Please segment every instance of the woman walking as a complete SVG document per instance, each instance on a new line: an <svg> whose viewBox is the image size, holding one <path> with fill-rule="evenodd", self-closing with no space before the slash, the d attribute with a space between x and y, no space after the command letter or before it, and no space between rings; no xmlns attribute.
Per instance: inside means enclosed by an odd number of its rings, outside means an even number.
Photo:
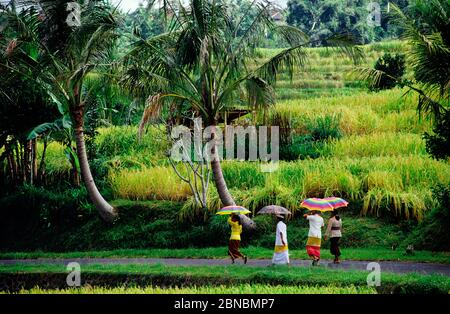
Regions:
<svg viewBox="0 0 450 314"><path fill-rule="evenodd" d="M342 236L341 229L342 231L342 221L340 217L337 213L336 211L333 211L329 220L327 230L325 236L325 240L327 240L327 237L330 237L330 253L335 256L334 262L332 263L339 264L340 262L340 258L339 258L341 254L339 244L340 240Z"/></svg>
<svg viewBox="0 0 450 314"><path fill-rule="evenodd" d="M276 227L276 236L274 253L272 261L272 264L275 265L285 264L289 265L289 257L287 237L287 228L284 222L285 218L283 215L276 215L278 223Z"/></svg>
<svg viewBox="0 0 450 314"><path fill-rule="evenodd" d="M321 240L322 236L321 233L321 229L324 225L324 219L320 216L318 211L312 211L310 215L306 214L304 216L309 222L309 229L308 238L306 246L306 250L308 255L313 259L312 265L317 266L320 259L320 254Z"/></svg>
<svg viewBox="0 0 450 314"><path fill-rule="evenodd" d="M240 244L242 229L242 224L241 224L239 216L235 214L233 214L229 217L228 222L231 227L231 235L229 241L229 248L228 253L231 258L233 264L235 263L235 259L240 257L243 258L245 265L247 262L247 256L244 256L240 251Z"/></svg>

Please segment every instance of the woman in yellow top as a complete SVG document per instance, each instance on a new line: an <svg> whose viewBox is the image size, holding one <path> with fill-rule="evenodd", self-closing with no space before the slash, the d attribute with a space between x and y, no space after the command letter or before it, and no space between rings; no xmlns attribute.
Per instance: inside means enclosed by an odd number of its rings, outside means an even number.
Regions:
<svg viewBox="0 0 450 314"><path fill-rule="evenodd" d="M248 263L247 262L247 256L245 256L239 251L242 230L242 226L238 215L234 214L233 214L229 217L228 222L231 227L231 234L229 242L229 248L228 253L232 259L232 263L234 263L236 258L240 257L244 259L244 264Z"/></svg>

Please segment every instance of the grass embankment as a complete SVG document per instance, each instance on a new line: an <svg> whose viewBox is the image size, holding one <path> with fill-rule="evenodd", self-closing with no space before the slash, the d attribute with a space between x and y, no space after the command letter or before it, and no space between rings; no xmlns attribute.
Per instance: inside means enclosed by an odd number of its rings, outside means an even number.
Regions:
<svg viewBox="0 0 450 314"><path fill-rule="evenodd" d="M72 202L70 207L64 195L49 196L36 189L28 189L14 199L4 199L3 208L5 214L0 221L0 251L9 252L25 252L36 251L53 252L106 251L126 249L157 249L161 248L182 249L190 247L199 248L191 250L201 252L202 248L227 246L230 232L227 217L212 215L205 220L201 219L190 221L180 219L180 212L183 207L183 203L163 201L150 201L140 202L125 200L116 201L111 204L120 212L119 219L112 224L105 224L93 208L80 208L78 193L71 197ZM392 245L399 245L398 252L402 252L409 243L404 243L408 225L402 223L390 224L381 219L355 216L348 213L342 213L345 235L342 240L342 248L379 248L390 249ZM258 215L254 218L258 227L255 232L242 234L243 247L251 246L269 249L264 255L271 256L273 249L276 223L271 216ZM299 216L288 221L289 249L303 251L308 232L308 221ZM329 241L323 243L326 252ZM14 210L21 207L22 211Z"/></svg>
<svg viewBox="0 0 450 314"><path fill-rule="evenodd" d="M107 287L87 287L60 289L44 289L37 287L29 289L22 289L16 292L18 294L377 294L376 288L370 287L359 287L351 285L346 287L330 286L300 286L264 285L258 284L254 285L250 284L242 284L234 286L227 286L223 285L217 286L212 286L176 287L154 287L150 286L142 287L117 287L113 288ZM4 292L0 291L0 294L6 294L9 292Z"/></svg>
<svg viewBox="0 0 450 314"><path fill-rule="evenodd" d="M26 259L49 258L63 258L67 259L74 258L176 258L190 258L219 259L228 258L226 255L227 247L212 247L210 248L163 249L131 249L104 251L74 252L65 252L61 253L55 252L0 252L0 259ZM376 261L391 261L428 262L450 264L450 252L441 252L417 251L412 255L407 255L399 249L395 251L381 248L363 248L359 249L351 248L342 248L343 259L347 260ZM273 253L273 249L249 246L241 250L252 259L270 259ZM290 257L294 259L309 259L305 250L290 250ZM322 259L333 259L334 257L325 248L322 252Z"/></svg>
<svg viewBox="0 0 450 314"><path fill-rule="evenodd" d="M227 286L249 284L274 285L311 287L324 286L347 287L352 286L367 287L367 279L369 272L359 271L343 271L331 270L320 267L315 268L261 267L250 267L246 265L214 266L186 266L144 265L133 264L129 265L83 265L82 270L82 282L91 286L110 287L117 287L128 286L135 287L158 286L167 287L218 286L223 285ZM18 291L22 289L30 289L38 286L45 289L60 289L67 288L66 280L67 272L64 265L11 265L7 266L0 266L0 291ZM450 278L440 275L425 275L411 274L403 275L387 273L381 273L381 286L376 289L381 293L448 293L450 289Z"/></svg>

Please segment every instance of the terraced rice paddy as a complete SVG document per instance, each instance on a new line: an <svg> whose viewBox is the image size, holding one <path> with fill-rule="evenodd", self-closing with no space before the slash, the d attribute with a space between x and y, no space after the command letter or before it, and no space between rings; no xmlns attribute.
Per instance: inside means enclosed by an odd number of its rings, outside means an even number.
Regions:
<svg viewBox="0 0 450 314"><path fill-rule="evenodd" d="M376 93L368 91L350 72L354 67L352 61L341 56L334 51L323 48L308 49L309 62L290 80L286 72L280 75L277 85L278 102L270 109L269 116L277 115L288 119L297 134L306 134L311 125L316 124L319 119L329 116L338 117L342 138L331 140L316 148L317 159L307 159L281 163L275 173L262 173L258 163L229 161L223 163L224 175L237 201L252 210L271 202L279 203L295 211L303 197L333 195L347 198L358 206L361 213L375 215L390 215L407 218L421 219L426 211L432 206L431 187L437 183L450 184L450 166L448 162L438 162L428 157L422 137L423 132L430 130L431 122L419 117L416 111L417 97L413 95L404 95L406 90L395 89ZM185 214L192 209L189 187L176 176L164 157L168 147L160 130L151 128L142 141L136 141L136 127L102 128L96 139L100 160L94 160L93 164L107 169L107 181L115 198L135 200L188 200L185 206ZM361 65L370 66L386 51L397 52L403 49L402 43L398 41L364 46L365 58ZM67 173L71 166L61 160L62 149L54 142L49 148L48 171ZM215 190L211 186L210 209L215 211L220 205ZM260 51L261 58L269 58L275 51L267 49Z"/></svg>

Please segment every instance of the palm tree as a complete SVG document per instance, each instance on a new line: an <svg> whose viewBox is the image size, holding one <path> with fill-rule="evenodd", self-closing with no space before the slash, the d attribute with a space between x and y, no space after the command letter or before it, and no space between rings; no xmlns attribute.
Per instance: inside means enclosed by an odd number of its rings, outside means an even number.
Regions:
<svg viewBox="0 0 450 314"><path fill-rule="evenodd" d="M164 3L171 17L169 32L145 40L141 39L136 42L134 48L126 58L126 71L123 81L128 88L138 94L148 96L148 103L141 122L141 130L145 124L165 115L172 122L178 119L172 119L174 115L200 116L209 126L217 127L219 114L236 105L244 104L250 107L265 107L274 103L273 85L276 81L278 72L286 68L292 77L294 68L303 65L307 58L306 47L311 44L307 36L297 28L285 25L277 25L271 20L269 12L270 4L261 5L254 1L248 6L248 11L257 7L257 16L248 22L248 14L235 18L236 12L231 12L226 2L218 0L191 0L186 8L179 3L175 8L169 1ZM285 39L288 47L265 61L259 63L255 48L264 39L266 31L277 33ZM225 206L235 204L223 176L220 161L217 155L217 148L214 144L211 150L212 157L210 163L214 180L220 199ZM356 57L358 50L349 42L349 34L335 36L328 41L329 45L340 46L346 53ZM214 130L210 137L214 140L218 136Z"/></svg>
<svg viewBox="0 0 450 314"><path fill-rule="evenodd" d="M391 22L397 25L402 31L401 39L407 43L406 64L414 75L414 81L403 81L399 83L408 87L419 94L418 111L430 115L436 122L440 121L445 112L449 110L450 92L450 2L439 0L414 0L404 13L396 4L391 4L392 17ZM382 76L388 74L372 69L356 69L362 78L375 86ZM397 78L389 77L395 80Z"/></svg>
<svg viewBox="0 0 450 314"><path fill-rule="evenodd" d="M85 89L85 81L89 73L100 66L118 37L118 22L115 16L115 11L102 1L91 1L88 8L81 14L81 25L77 27L69 27L66 22L67 13L66 9L68 0L34 0L24 2L25 7L20 14L11 10L9 27L14 27L24 35L21 41L17 42L12 50L6 63L9 68L14 68L21 73L28 73L28 77L35 79L43 86L58 108L61 113L68 113L75 132L75 138L81 174L91 200L104 220L111 221L117 214L115 210L101 195L94 181L90 168L86 152L84 137L84 117L86 102L90 92ZM31 50L35 55L37 50L39 54L32 56L29 49L24 49L34 44L35 49Z"/></svg>

